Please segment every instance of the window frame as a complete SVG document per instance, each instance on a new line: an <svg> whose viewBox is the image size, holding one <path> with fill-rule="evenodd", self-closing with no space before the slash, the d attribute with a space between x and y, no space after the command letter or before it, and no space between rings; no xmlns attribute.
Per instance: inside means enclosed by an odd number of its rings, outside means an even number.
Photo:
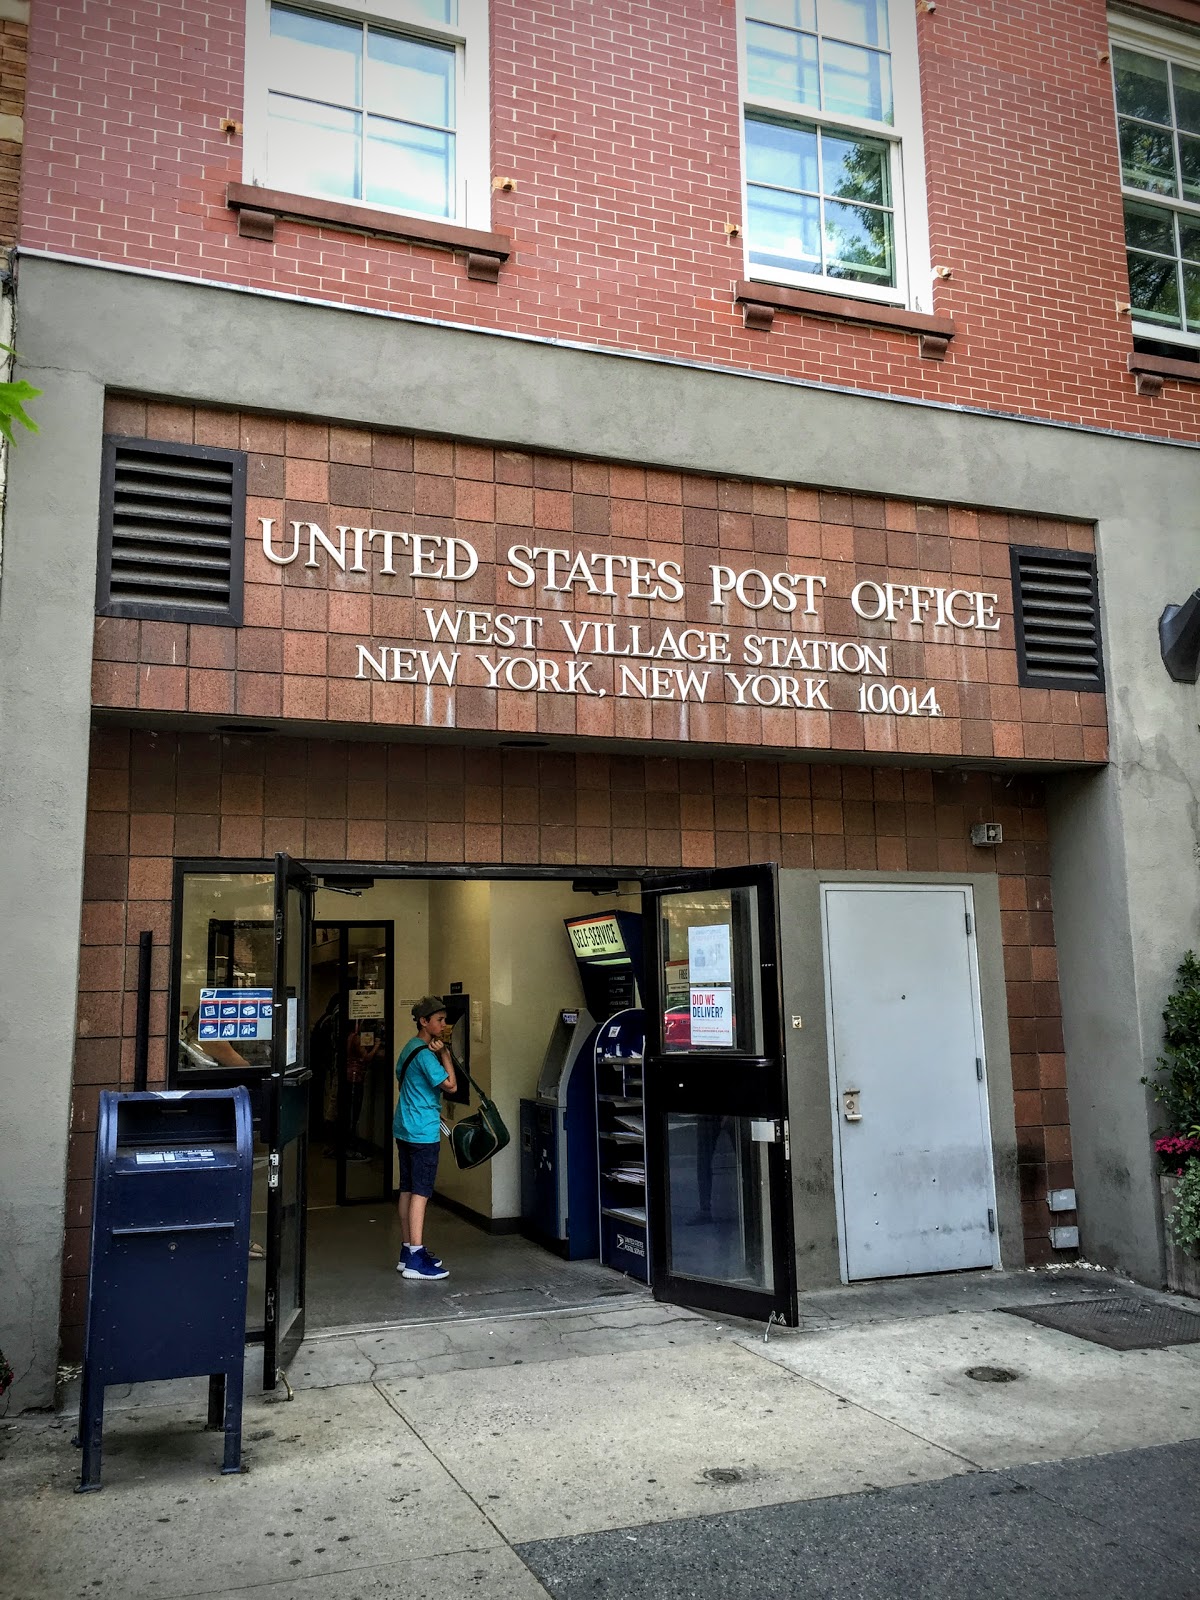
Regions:
<svg viewBox="0 0 1200 1600"><path fill-rule="evenodd" d="M1200 71L1200 35L1123 12L1108 14L1108 31L1110 56L1117 49L1124 49ZM1127 265L1127 246L1123 207L1126 201L1162 209L1174 216L1190 217L1200 226L1200 202L1128 187L1124 182L1120 150L1120 115L1117 105L1115 62L1110 61L1109 72L1113 111L1113 133L1116 146L1117 175L1122 206L1123 259ZM1132 306L1132 290L1128 283L1131 325L1134 337L1200 351L1200 333L1139 318L1138 309Z"/></svg>
<svg viewBox="0 0 1200 1600"><path fill-rule="evenodd" d="M457 0L458 23L437 23L422 15L416 0L279 0L280 4L321 17L379 28L456 49L455 209L449 217L385 206L367 199L332 196L312 188L288 190L310 198L368 208L382 215L411 219L419 225L433 223L491 231L490 138L490 60L488 0ZM267 157L271 0L247 0L244 104L243 183L275 190L282 187L271 179Z"/></svg>
<svg viewBox="0 0 1200 1600"><path fill-rule="evenodd" d="M749 93L746 0L737 0L740 177L743 213L743 269L747 281L773 284L933 313L933 279L929 241L928 202L920 96L920 81L915 8L903 0L887 0L894 119L891 125ZM747 118L756 115L766 120L795 127L815 126L832 133L843 131L874 139L888 148L896 285L887 287L780 268L768 268L753 262L749 210Z"/></svg>

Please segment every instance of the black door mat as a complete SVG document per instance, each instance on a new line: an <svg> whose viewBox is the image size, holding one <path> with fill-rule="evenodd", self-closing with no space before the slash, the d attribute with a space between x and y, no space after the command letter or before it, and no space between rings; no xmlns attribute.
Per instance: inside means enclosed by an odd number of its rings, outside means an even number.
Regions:
<svg viewBox="0 0 1200 1600"><path fill-rule="evenodd" d="M1117 1297L1003 1308L1004 1312L1115 1350L1151 1349L1200 1342L1200 1314L1159 1302L1133 1297Z"/></svg>

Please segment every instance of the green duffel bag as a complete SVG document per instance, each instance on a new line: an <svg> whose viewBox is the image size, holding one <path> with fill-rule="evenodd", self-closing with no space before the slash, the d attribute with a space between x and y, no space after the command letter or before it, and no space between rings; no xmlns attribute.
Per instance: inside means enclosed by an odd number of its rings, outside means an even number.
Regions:
<svg viewBox="0 0 1200 1600"><path fill-rule="evenodd" d="M456 1064L456 1072L460 1072L478 1095L481 1103L477 1111L454 1122L450 1129L450 1141L455 1161L459 1169L470 1169L484 1163L510 1143L510 1135L495 1104L479 1087L461 1065Z"/></svg>

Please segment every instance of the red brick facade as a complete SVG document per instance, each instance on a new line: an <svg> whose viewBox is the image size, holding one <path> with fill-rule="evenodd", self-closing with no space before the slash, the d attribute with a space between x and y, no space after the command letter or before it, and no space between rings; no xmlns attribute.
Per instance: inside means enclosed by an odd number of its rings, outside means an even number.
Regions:
<svg viewBox="0 0 1200 1600"><path fill-rule="evenodd" d="M581 0L492 0L492 171L518 183L493 197L493 227L512 233L515 253L493 286L468 280L461 260L424 245L360 237L331 227L280 222L273 244L240 237L224 189L242 177L241 141L219 123L243 118L244 1L47 0L34 14L21 241L25 246L310 297L916 397L1174 437L1196 437L1197 387L1170 378L1158 399L1137 396L1126 363L1132 350L1119 178L1104 0L1034 0L1015 8L974 0L918 10L923 120L929 186L932 262L949 273L938 281L935 310L958 328L945 362L921 360L913 335L780 314L771 333L745 330L731 288L743 275L742 247L724 228L741 217L735 5L729 0L692 0L666 9L643 0L617 0L600 14Z"/></svg>
<svg viewBox="0 0 1200 1600"><path fill-rule="evenodd" d="M165 1082L172 875L176 858L265 860L280 849L313 861L417 865L641 869L764 862L828 871L998 873L1026 1260L1049 1259L1047 1190L1073 1184L1043 783L1030 764L1103 764L1108 742L1105 697L1019 685L1010 576L1011 545L1092 552L1092 526L992 510L827 492L819 483L755 483L136 397L109 395L108 433L245 451L249 479L243 627L96 618L91 769L64 1285L64 1347L78 1349L97 1093L132 1082L138 933L155 932L150 1081ZM1195 440L1200 386L1169 376L1160 396L1135 392L1106 11L1103 0L960 1L917 9L935 313L955 326L944 360L924 359L915 334L780 310L768 332L745 327L733 287L743 276L739 93L735 1L491 0L491 172L517 184L492 196L492 226L513 239L496 284L469 277L460 253L285 219L269 241L241 236L225 188L243 179L242 123L246 0L44 0L34 13L19 240L26 248L313 300L1102 429ZM727 629L735 641L785 627L733 603L717 618L701 593L712 562L823 575L822 637L887 645L890 677L934 691L940 716L862 715L855 705L862 677L831 679L831 705L800 709L731 701L722 681L689 711L616 693L613 661L594 668L603 696L494 688L469 657L454 687L387 681L364 673L360 650L418 642L423 605L516 609L500 578L508 549L534 543L677 563L688 584L679 602L570 598L557 616ZM468 540L479 571L462 585L268 560L258 518L285 533L295 521ZM915 584L995 595L996 631L947 635L862 621L846 598L857 582ZM0 24L0 111L17 73L18 25ZM1001 821L1006 843L993 853L970 849L969 825ZM208 731L234 717L276 724L275 738ZM1200 26L1200 5L1163 0L1154 10ZM495 749L503 739L534 735L560 749ZM0 144L0 234L6 224L6 151Z"/></svg>
<svg viewBox="0 0 1200 1600"><path fill-rule="evenodd" d="M29 24L12 18L1 18L0 23L0 116L23 118L25 107ZM0 137L0 247L7 248L17 241L19 197L23 144L19 139Z"/></svg>

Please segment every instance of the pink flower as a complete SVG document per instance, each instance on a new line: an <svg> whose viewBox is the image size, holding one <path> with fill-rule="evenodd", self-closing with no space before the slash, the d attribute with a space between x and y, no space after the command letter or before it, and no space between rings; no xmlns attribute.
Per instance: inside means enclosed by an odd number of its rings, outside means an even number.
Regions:
<svg viewBox="0 0 1200 1600"><path fill-rule="evenodd" d="M1157 1137L1154 1142L1156 1154L1165 1159L1184 1159L1194 1156L1200 1156L1200 1138L1184 1135L1172 1135Z"/></svg>

